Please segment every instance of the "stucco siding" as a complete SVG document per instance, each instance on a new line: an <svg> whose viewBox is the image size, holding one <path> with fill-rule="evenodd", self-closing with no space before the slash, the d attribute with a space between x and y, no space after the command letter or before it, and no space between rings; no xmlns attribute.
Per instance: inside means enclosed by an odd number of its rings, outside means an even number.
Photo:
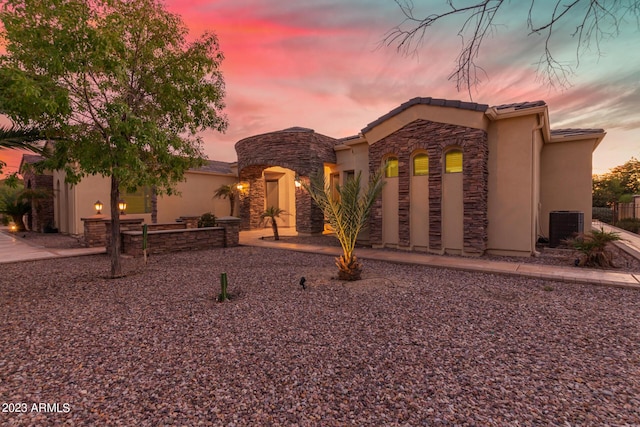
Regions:
<svg viewBox="0 0 640 427"><path fill-rule="evenodd" d="M585 232L589 229L592 218L592 151L594 144L593 138L580 141L570 141L545 144L542 150L541 163L541 215L540 220L542 232L546 238L549 234L549 212L557 210L569 210L580 211L584 213Z"/></svg>
<svg viewBox="0 0 640 427"><path fill-rule="evenodd" d="M533 131L536 124L534 115L495 121L489 132L488 223L488 251L501 251L506 250L530 254L536 244L532 240L532 226L535 196L534 183L537 174L533 168L533 159L537 157Z"/></svg>

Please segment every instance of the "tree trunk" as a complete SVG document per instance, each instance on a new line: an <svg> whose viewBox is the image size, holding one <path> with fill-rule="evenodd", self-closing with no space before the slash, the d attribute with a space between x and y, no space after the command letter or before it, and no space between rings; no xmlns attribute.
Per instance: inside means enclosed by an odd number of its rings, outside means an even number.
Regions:
<svg viewBox="0 0 640 427"><path fill-rule="evenodd" d="M122 270L120 256L121 251L120 228L120 213L118 208L119 194L119 184L117 179L113 175L111 178L110 205L111 217L111 234L110 238L111 243L110 248L111 274L112 278L122 277Z"/></svg>
<svg viewBox="0 0 640 427"><path fill-rule="evenodd" d="M279 240L278 225L277 227L276 219L274 218L272 218L272 227L274 235L274 240Z"/></svg>
<svg viewBox="0 0 640 427"><path fill-rule="evenodd" d="M234 194L230 194L229 198L230 204L230 216L234 216L235 199L235 195Z"/></svg>

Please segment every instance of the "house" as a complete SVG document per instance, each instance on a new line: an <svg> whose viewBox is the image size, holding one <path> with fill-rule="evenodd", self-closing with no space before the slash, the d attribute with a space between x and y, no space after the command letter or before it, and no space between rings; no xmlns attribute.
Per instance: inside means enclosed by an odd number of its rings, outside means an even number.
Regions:
<svg viewBox="0 0 640 427"><path fill-rule="evenodd" d="M368 233L360 237L375 247L387 247L417 251L478 255L486 253L529 256L535 254L538 237L549 237L549 214L554 211L578 211L583 213L584 224L591 224L592 154L605 135L603 129L550 129L548 105L542 101L493 106L482 104L431 98L414 98L364 127L358 135L338 140L317 134L312 129L294 128L246 138L236 144L239 178L248 190L248 197L243 200L241 212L243 230L259 227L258 215L266 205L284 204L292 215L289 225L295 225L299 233L320 233L324 226L322 216L303 189L289 183L304 180L321 168L331 184L342 183L359 172L365 180L374 171L384 167L386 185L381 198L375 202Z"/></svg>
<svg viewBox="0 0 640 427"><path fill-rule="evenodd" d="M551 213L557 211L580 211L587 229L591 223L592 154L605 135L603 129L551 129L545 101L527 102L495 106L427 97L412 99L365 126L358 135L339 139L319 134L311 129L296 127L245 138L236 143L237 164L211 161L204 168L187 172L186 181L178 185L181 196L159 197L158 202L158 222L169 222L180 216L214 212L217 216L228 215L228 201L212 199L213 192L221 185L240 182L243 191L238 204L242 230L249 230L264 227L259 215L269 206L282 208L289 213L278 220L282 227L295 227L300 234L317 234L326 229L323 214L300 184L321 170L332 187L361 173L364 181L377 170L383 169L386 183L382 195L375 203L368 230L359 239L373 246L442 254L480 255L485 253L528 256L535 254L537 239L549 237ZM75 186L66 185L62 172L55 171L53 177L55 223L61 232L82 234L82 218L93 215L95 200L109 201L108 179L91 175ZM144 188L139 194L125 195L127 214L150 221L149 190Z"/></svg>

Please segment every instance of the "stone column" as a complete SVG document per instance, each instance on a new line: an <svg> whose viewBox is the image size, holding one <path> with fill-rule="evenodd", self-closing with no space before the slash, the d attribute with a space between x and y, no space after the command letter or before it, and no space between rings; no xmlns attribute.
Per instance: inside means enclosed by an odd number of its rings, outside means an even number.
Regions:
<svg viewBox="0 0 640 427"><path fill-rule="evenodd" d="M143 218L131 218L120 216L120 232L127 231L141 231L142 229ZM110 248L111 224L111 218L102 220L105 224L106 238L105 236L107 252L109 252ZM121 241L122 244L122 238Z"/></svg>
<svg viewBox="0 0 640 427"><path fill-rule="evenodd" d="M302 187L298 187L295 192L296 201L296 230L298 233L311 235L314 234L321 234L324 230L324 215L322 211L313 200L308 192ZM309 185L309 178L300 176L299 179L306 184Z"/></svg>
<svg viewBox="0 0 640 427"><path fill-rule="evenodd" d="M236 217L227 216L216 219L216 225L225 229L224 247L234 247L239 245L239 234L241 219Z"/></svg>
<svg viewBox="0 0 640 427"><path fill-rule="evenodd" d="M198 222L200 217L198 216L180 216L180 220L185 224L185 228L189 229L194 228L198 228Z"/></svg>
<svg viewBox="0 0 640 427"><path fill-rule="evenodd" d="M103 215L94 215L87 218L81 218L84 225L84 245L87 247L99 247L106 246L106 228L104 220L105 216Z"/></svg>

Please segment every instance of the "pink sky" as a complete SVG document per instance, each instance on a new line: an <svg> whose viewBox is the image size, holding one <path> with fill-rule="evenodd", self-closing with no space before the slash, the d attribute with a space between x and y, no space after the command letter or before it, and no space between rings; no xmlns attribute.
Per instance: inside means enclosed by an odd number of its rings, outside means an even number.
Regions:
<svg viewBox="0 0 640 427"><path fill-rule="evenodd" d="M217 33L224 56L223 70L227 92L226 98L229 127L225 134L204 131L205 152L211 160L236 161L234 143L245 137L295 126L307 127L326 135L337 138L354 135L369 123L406 101L417 96L468 100L467 92L457 92L454 82L447 80L455 61L461 41L456 35L458 24L454 22L434 28L416 56L403 56L391 47L379 47L385 33L403 20L403 15L392 0L302 0L292 1L270 0L166 0L168 10L181 14L193 38L208 30ZM574 127L604 128L608 134L594 154L594 173L600 173L640 155L640 116L636 113L640 102L640 55L633 55L640 41L639 29L632 23L622 25L620 37L600 43L600 55L591 54L583 55L571 81L573 86L563 91L556 91L537 81L534 64L540 57L541 36L527 36L526 23L528 2L511 2L498 21L506 25L497 28L497 35L485 43L479 62L489 75L473 93L473 101L490 105L543 99L548 103L552 128ZM575 45L560 31L554 50L562 61L575 62ZM0 156L9 159L9 171L20 162L8 157L6 150ZM447 4L444 0L429 0L428 6Z"/></svg>

